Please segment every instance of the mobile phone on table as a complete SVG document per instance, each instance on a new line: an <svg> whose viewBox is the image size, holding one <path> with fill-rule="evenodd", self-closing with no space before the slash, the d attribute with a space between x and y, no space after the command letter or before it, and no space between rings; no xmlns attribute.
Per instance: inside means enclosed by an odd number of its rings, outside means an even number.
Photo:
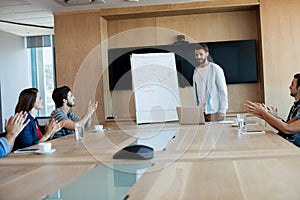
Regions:
<svg viewBox="0 0 300 200"><path fill-rule="evenodd" d="M35 152L40 149L34 148L30 148L28 149L19 149L13 152L16 153L24 153Z"/></svg>

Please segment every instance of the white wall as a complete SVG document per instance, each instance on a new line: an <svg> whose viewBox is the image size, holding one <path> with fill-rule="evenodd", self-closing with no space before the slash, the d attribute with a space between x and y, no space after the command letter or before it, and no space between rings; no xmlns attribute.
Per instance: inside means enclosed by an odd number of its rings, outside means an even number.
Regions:
<svg viewBox="0 0 300 200"><path fill-rule="evenodd" d="M4 124L4 119L6 119L14 113L14 109L17 102L18 96L19 94L24 88L31 87L31 69L29 65L28 66L29 61L27 57L27 49L25 49L25 45L24 38L19 36L4 32L0 31L0 77L2 98L2 124Z"/></svg>

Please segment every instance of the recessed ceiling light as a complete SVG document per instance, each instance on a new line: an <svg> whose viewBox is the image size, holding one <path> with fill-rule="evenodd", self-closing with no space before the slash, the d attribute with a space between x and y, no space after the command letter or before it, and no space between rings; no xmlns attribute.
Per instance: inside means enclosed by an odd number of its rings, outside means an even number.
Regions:
<svg viewBox="0 0 300 200"><path fill-rule="evenodd" d="M126 0L129 2L138 2L140 0Z"/></svg>

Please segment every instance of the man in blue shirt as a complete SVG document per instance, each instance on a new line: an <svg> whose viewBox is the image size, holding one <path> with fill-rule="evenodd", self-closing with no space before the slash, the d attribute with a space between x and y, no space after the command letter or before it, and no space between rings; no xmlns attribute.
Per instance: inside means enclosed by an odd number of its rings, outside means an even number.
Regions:
<svg viewBox="0 0 300 200"><path fill-rule="evenodd" d="M29 120L25 121L27 117L27 113L26 113L20 112L22 113L17 113L6 121L5 126L6 132L4 137L0 137L0 157L3 157L10 153L11 149L13 148L15 139L18 135L29 122Z"/></svg>

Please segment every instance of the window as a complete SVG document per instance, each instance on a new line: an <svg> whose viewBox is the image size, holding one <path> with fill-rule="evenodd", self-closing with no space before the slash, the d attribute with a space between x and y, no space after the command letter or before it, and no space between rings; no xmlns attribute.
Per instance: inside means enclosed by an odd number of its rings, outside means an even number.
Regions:
<svg viewBox="0 0 300 200"><path fill-rule="evenodd" d="M32 37L26 37L27 46L30 50L30 54L32 74L32 87L36 87L38 89L43 100L44 106L43 110L39 110L38 116L50 116L51 112L55 109L55 105L52 99L52 92L56 86L55 69L55 64L54 59L55 61L54 53L53 36L36 36Z"/></svg>

